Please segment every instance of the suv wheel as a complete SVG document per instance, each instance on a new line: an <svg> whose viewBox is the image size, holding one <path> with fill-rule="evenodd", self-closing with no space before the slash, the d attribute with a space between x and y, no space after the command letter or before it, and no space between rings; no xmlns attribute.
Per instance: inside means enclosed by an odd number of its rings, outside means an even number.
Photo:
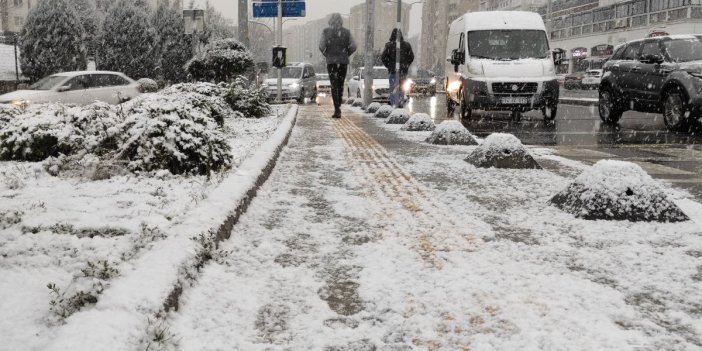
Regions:
<svg viewBox="0 0 702 351"><path fill-rule="evenodd" d="M673 131L682 129L685 125L688 119L690 111L685 101L684 93L678 88L673 88L666 93L664 98L663 109L664 122L669 130Z"/></svg>
<svg viewBox="0 0 702 351"><path fill-rule="evenodd" d="M297 103L300 104L304 104L305 100L305 92L303 88L302 90L301 88L300 95L297 99Z"/></svg>
<svg viewBox="0 0 702 351"><path fill-rule="evenodd" d="M624 111L621 107L620 99L616 97L612 88L608 86L601 88L599 92L599 98L598 109L601 120L606 123L617 123L621 117Z"/></svg>

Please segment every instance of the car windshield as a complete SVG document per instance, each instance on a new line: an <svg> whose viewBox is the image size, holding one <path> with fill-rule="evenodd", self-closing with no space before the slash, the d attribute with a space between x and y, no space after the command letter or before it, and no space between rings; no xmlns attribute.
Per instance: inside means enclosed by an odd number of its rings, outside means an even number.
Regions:
<svg viewBox="0 0 702 351"><path fill-rule="evenodd" d="M302 74L302 69L301 67L297 67L287 66L289 67L284 67L282 70L282 78L301 78ZM278 70L277 68L272 68L269 73L269 77L272 78L276 78L278 73L277 74Z"/></svg>
<svg viewBox="0 0 702 351"><path fill-rule="evenodd" d="M66 78L65 76L60 76L54 75L52 76L48 76L40 80L29 87L30 90L50 90Z"/></svg>
<svg viewBox="0 0 702 351"><path fill-rule="evenodd" d="M388 70L385 68L373 68L373 78L376 79L380 78L381 79L388 78ZM365 78L362 75L361 79Z"/></svg>
<svg viewBox="0 0 702 351"><path fill-rule="evenodd" d="M677 39L669 40L664 42L665 47L670 58L674 62L685 62L702 60L702 42L698 36L697 38L683 39Z"/></svg>
<svg viewBox="0 0 702 351"><path fill-rule="evenodd" d="M316 74L316 80L319 81L324 81L329 80L329 75L327 74Z"/></svg>
<svg viewBox="0 0 702 351"><path fill-rule="evenodd" d="M468 51L471 57L502 60L512 60L528 58L547 58L549 48L546 33L541 30L483 30L468 32Z"/></svg>

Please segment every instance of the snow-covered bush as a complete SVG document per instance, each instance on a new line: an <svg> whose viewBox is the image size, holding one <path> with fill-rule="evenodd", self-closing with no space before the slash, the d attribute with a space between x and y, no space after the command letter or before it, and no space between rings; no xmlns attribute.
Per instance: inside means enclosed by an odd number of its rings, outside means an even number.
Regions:
<svg viewBox="0 0 702 351"><path fill-rule="evenodd" d="M0 130L12 120L22 112L20 108L16 106L8 104L0 104Z"/></svg>
<svg viewBox="0 0 702 351"><path fill-rule="evenodd" d="M224 122L224 118L233 114L231 107L224 98L228 92L229 86L222 83L216 84L201 82L195 83L185 83L177 84L163 90L159 95L166 95L174 97L181 97L187 100L193 107L203 110L213 118L214 118L221 127Z"/></svg>
<svg viewBox="0 0 702 351"><path fill-rule="evenodd" d="M465 160L477 167L486 168L492 168L533 169L542 169L518 138L511 134L499 133L493 133L486 138Z"/></svg>
<svg viewBox="0 0 702 351"><path fill-rule="evenodd" d="M258 118L263 117L269 114L271 110L270 106L267 101L268 97L268 93L265 87L257 87L249 83L246 79L239 77L233 83L224 96L225 100L233 110L241 113L245 117L251 117Z"/></svg>
<svg viewBox="0 0 702 351"><path fill-rule="evenodd" d="M117 158L127 160L129 169L133 171L146 171L166 169L174 174L191 173L203 174L228 168L231 164L230 148L212 113L217 109L209 105L209 101L202 99L203 95L191 93L176 95L144 94L129 102L125 112L127 119L120 126Z"/></svg>
<svg viewBox="0 0 702 351"><path fill-rule="evenodd" d="M236 77L245 73L254 67L254 61L250 52L238 41L234 39L221 39L213 42L206 47L204 51L193 58L186 65L186 70L193 79L200 81L204 81L227 82L232 80Z"/></svg>
<svg viewBox="0 0 702 351"><path fill-rule="evenodd" d="M417 113L410 118L403 126L401 129L405 131L432 131L435 129L435 125L432 119L428 114L422 113Z"/></svg>
<svg viewBox="0 0 702 351"><path fill-rule="evenodd" d="M370 113L374 113L378 111L379 108L380 110L381 104L377 102L372 102L374 103L369 104L366 109L366 112Z"/></svg>
<svg viewBox="0 0 702 351"><path fill-rule="evenodd" d="M68 154L81 148L83 138L81 133L71 122L67 107L58 104L32 106L27 112L12 119L0 131L0 160L40 161L50 156L57 156L61 154Z"/></svg>
<svg viewBox="0 0 702 351"><path fill-rule="evenodd" d="M97 63L99 69L104 70L124 72L127 76L134 78L154 76L159 70L160 56L158 45L158 36L149 17L150 11L144 1L121 0L109 7L102 28Z"/></svg>
<svg viewBox="0 0 702 351"><path fill-rule="evenodd" d="M137 82L143 91L141 92L150 93L157 92L159 89L158 83L152 79L148 78L141 78L137 80Z"/></svg>
<svg viewBox="0 0 702 351"><path fill-rule="evenodd" d="M398 108L393 110L388 119L386 123L389 124L403 124L407 123L410 118L410 113L409 111L405 109Z"/></svg>
<svg viewBox="0 0 702 351"><path fill-rule="evenodd" d="M207 82L197 82L195 83L181 83L172 85L162 90L160 93L166 95L170 95L184 93L195 93L207 96L208 97L224 97L229 89L229 84L221 83L216 84Z"/></svg>
<svg viewBox="0 0 702 351"><path fill-rule="evenodd" d="M362 107L363 105L363 101L360 99L356 100L352 103L353 108L354 107Z"/></svg>
<svg viewBox="0 0 702 351"><path fill-rule="evenodd" d="M584 219L593 220L599 219L610 220L651 221L672 222L684 221L689 219L673 202L668 199L662 186L645 172L641 167L634 163L612 160L601 160L578 176L569 186L551 199L551 203L564 211Z"/></svg>
<svg viewBox="0 0 702 351"><path fill-rule="evenodd" d="M19 38L20 62L22 73L33 81L37 80L54 73L66 71L83 70L87 67L86 49L83 40L84 33L80 20L73 7L67 0L46 0L38 2L36 6L31 9L26 19Z"/></svg>
<svg viewBox="0 0 702 351"><path fill-rule="evenodd" d="M439 124L429 137L425 141L429 143L440 145L478 145L477 141L473 135L459 122L454 120L448 120Z"/></svg>
<svg viewBox="0 0 702 351"><path fill-rule="evenodd" d="M383 105L375 112L374 116L377 118L386 118L391 114L394 109L392 106L388 105Z"/></svg>

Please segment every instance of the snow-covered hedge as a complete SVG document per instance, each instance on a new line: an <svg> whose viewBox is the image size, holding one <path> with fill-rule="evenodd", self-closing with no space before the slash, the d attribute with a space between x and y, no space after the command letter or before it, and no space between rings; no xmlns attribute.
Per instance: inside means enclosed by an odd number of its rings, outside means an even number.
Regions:
<svg viewBox="0 0 702 351"><path fill-rule="evenodd" d="M610 220L651 221L672 222L684 221L689 219L673 202L668 199L662 186L645 172L641 167L633 163L613 160L601 160L578 176L569 186L551 199L551 203L564 211L584 219L593 220L599 219Z"/></svg>
<svg viewBox="0 0 702 351"><path fill-rule="evenodd" d="M191 173L204 174L231 166L231 157L230 148L213 113L218 107L209 106L207 100L202 100L202 95L194 93L176 95L144 94L129 102L126 111L127 118L120 126L118 142L120 146L117 153L117 158L127 160L129 169L133 171L146 171L166 169L174 174Z"/></svg>
<svg viewBox="0 0 702 351"><path fill-rule="evenodd" d="M224 122L224 118L233 114L231 107L224 98L229 88L228 84L216 84L200 82L196 83L185 83L177 84L163 90L160 95L179 97L186 99L196 108L207 110L211 117L215 119L221 127ZM130 107L134 104L128 104Z"/></svg>
<svg viewBox="0 0 702 351"><path fill-rule="evenodd" d="M204 51L193 58L186 65L186 69L189 75L194 79L200 81L206 81L227 82L232 80L237 76L244 74L254 66L254 61L250 52L238 41L234 39L221 39L213 42L206 47Z"/></svg>
<svg viewBox="0 0 702 351"><path fill-rule="evenodd" d="M138 80L137 81L137 82L140 86L143 92L149 93L156 92L160 89L157 82L152 79L148 78L142 78Z"/></svg>
<svg viewBox="0 0 702 351"><path fill-rule="evenodd" d="M383 105L375 112L374 116L377 118L386 118L391 114L394 109L392 106L388 105Z"/></svg>
<svg viewBox="0 0 702 351"><path fill-rule="evenodd" d="M370 113L374 113L378 111L378 109L380 109L382 105L380 103L376 102L373 102L367 106L366 111L366 112Z"/></svg>
<svg viewBox="0 0 702 351"><path fill-rule="evenodd" d="M386 123L389 124L405 124L410 118L410 113L408 110L399 108L398 109L394 109L390 115Z"/></svg>
<svg viewBox="0 0 702 351"><path fill-rule="evenodd" d="M265 87L257 87L249 83L246 79L239 77L233 83L224 96L225 100L234 111L239 112L245 117L259 118L270 114L271 108L267 101L268 97L268 93Z"/></svg>
<svg viewBox="0 0 702 351"><path fill-rule="evenodd" d="M410 118L403 126L401 129L405 131L432 131L435 129L435 125L432 119L428 114L422 113L417 113Z"/></svg>
<svg viewBox="0 0 702 351"><path fill-rule="evenodd" d="M0 104L0 130L4 128L9 122L22 112L19 107L13 105L5 104Z"/></svg>
<svg viewBox="0 0 702 351"><path fill-rule="evenodd" d="M210 97L222 97L226 94L229 87L228 83L221 83L215 84L207 82L198 82L194 83L181 83L172 85L164 89L159 93L169 95L184 93L196 93Z"/></svg>
<svg viewBox="0 0 702 351"><path fill-rule="evenodd" d="M531 155L518 138L511 134L499 133L493 133L486 138L480 146L473 151L465 160L477 167L488 168L535 169L540 169L540 166Z"/></svg>
<svg viewBox="0 0 702 351"><path fill-rule="evenodd" d="M71 123L71 112L72 108L57 104L33 106L24 113L10 120L0 131L0 160L40 161L48 157L63 154L68 154L81 149L83 136L81 131Z"/></svg>
<svg viewBox="0 0 702 351"><path fill-rule="evenodd" d="M455 120L448 120L439 124L426 141L428 143L440 145L478 145L476 138L459 122Z"/></svg>

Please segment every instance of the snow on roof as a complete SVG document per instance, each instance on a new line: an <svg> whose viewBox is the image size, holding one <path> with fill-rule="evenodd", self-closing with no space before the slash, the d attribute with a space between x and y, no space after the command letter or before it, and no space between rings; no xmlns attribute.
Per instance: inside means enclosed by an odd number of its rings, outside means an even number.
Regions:
<svg viewBox="0 0 702 351"><path fill-rule="evenodd" d="M16 78L15 67L15 63L14 48L12 45L0 44L0 81L14 81ZM19 57L19 51L18 53L18 59ZM20 74L21 76L21 69Z"/></svg>
<svg viewBox="0 0 702 351"><path fill-rule="evenodd" d="M540 15L534 12L518 11L486 11L482 12L473 12L467 13L455 21L464 21L465 30L480 30L503 29L532 29L545 30L545 26L543 20Z"/></svg>

